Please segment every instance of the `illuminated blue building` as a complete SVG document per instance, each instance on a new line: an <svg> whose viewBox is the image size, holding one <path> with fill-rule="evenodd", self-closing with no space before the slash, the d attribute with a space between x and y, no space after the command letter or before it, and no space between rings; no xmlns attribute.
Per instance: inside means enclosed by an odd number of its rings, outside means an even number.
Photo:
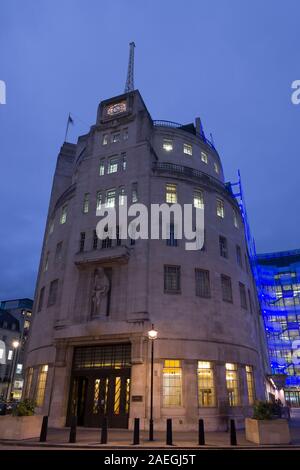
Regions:
<svg viewBox="0 0 300 470"><path fill-rule="evenodd" d="M255 274L266 331L272 374L286 374L286 378L284 390L286 400L290 402L292 406L300 406L300 293L300 250L298 250L256 255L256 261Z"/></svg>

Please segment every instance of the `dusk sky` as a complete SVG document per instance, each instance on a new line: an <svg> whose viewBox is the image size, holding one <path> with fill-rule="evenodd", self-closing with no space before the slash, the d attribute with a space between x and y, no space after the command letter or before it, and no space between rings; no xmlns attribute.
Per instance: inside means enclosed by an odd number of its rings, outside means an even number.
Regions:
<svg viewBox="0 0 300 470"><path fill-rule="evenodd" d="M126 76L129 41L135 41L135 86L141 93L153 119L164 119L182 123L193 122L196 116L201 117L207 136L211 131L223 163L227 181L237 180L237 169L241 171L251 228L259 252L277 251L300 248L299 184L300 107L291 103L291 82L300 78L299 43L299 1L262 0L154 0L150 1L124 0L103 1L99 0L0 0L0 79L5 81L7 89L7 103L0 106L1 203L0 208L0 300L33 296L56 157L63 142L68 112L75 119L68 140L75 142L80 134L86 133L95 120L98 103L123 92Z"/></svg>

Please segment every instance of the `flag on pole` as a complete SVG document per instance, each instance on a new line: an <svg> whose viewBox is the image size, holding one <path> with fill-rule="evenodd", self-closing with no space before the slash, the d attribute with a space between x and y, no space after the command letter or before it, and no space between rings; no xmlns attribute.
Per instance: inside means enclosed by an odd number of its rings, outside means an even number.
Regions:
<svg viewBox="0 0 300 470"><path fill-rule="evenodd" d="M73 118L72 118L70 113L69 112L67 123L65 135L65 142L67 141L67 137L69 129L69 125L72 124L73 126L74 122Z"/></svg>

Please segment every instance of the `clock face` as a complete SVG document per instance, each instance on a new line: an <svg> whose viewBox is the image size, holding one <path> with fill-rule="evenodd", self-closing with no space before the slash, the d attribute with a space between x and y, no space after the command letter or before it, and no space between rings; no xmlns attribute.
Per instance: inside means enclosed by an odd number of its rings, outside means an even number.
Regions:
<svg viewBox="0 0 300 470"><path fill-rule="evenodd" d="M107 115L109 116L113 116L117 114L125 112L127 109L127 105L126 101L122 101L122 102L117 103L107 106L106 111Z"/></svg>

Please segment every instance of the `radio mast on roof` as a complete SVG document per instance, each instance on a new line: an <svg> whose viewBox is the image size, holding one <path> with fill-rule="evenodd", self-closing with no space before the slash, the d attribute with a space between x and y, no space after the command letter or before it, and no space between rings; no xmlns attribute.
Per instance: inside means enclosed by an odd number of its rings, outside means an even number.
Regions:
<svg viewBox="0 0 300 470"><path fill-rule="evenodd" d="M128 45L130 46L129 55L128 69L127 73L127 77L124 92L125 94L134 90L134 52L135 44L136 43L132 42Z"/></svg>

